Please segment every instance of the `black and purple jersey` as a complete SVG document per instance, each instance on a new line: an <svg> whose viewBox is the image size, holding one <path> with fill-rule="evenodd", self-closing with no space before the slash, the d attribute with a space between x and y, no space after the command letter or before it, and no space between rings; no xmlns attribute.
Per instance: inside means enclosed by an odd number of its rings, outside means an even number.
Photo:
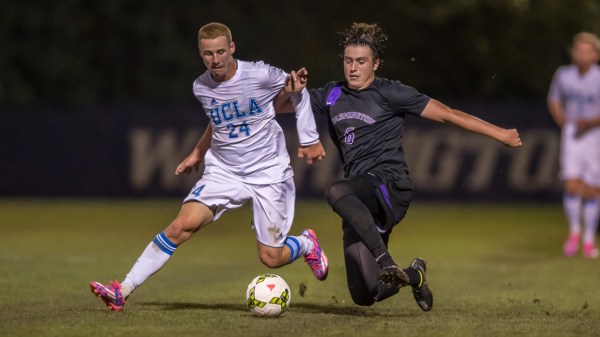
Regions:
<svg viewBox="0 0 600 337"><path fill-rule="evenodd" d="M320 88L310 90L312 110L315 114L327 116L329 121L330 135L337 147L342 160L346 178L366 173L379 174L384 178L396 180L406 176L408 172L403 149L403 125L406 114L420 115L429 101L429 97L408 86L396 81L376 77L372 83L366 88L361 90L348 89L347 82L331 82Z"/></svg>

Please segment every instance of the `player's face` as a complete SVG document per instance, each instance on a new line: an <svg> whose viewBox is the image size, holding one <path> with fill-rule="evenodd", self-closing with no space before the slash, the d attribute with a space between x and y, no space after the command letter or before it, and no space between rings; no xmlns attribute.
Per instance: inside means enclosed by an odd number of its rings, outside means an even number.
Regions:
<svg viewBox="0 0 600 337"><path fill-rule="evenodd" d="M572 47L571 54L572 62L578 66L586 68L598 62L600 56L592 44L585 42L578 42Z"/></svg>
<svg viewBox="0 0 600 337"><path fill-rule="evenodd" d="M345 47L343 59L345 77L348 83L348 86L352 89L361 90L369 86L373 81L375 77L375 72L379 65L379 60L375 60L371 48L367 46L355 45Z"/></svg>
<svg viewBox="0 0 600 337"><path fill-rule="evenodd" d="M236 70L235 61L233 57L233 54L235 50L235 46L233 42L229 43L228 44L226 36L220 36L214 39L200 39L199 46L201 56L206 67L210 72L215 81L220 82L228 80L234 76Z"/></svg>

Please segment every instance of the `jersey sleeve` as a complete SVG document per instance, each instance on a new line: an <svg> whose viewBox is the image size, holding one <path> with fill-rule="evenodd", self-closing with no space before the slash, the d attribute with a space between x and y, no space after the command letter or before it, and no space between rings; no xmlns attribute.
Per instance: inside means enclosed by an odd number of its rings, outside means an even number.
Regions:
<svg viewBox="0 0 600 337"><path fill-rule="evenodd" d="M311 145L319 142L319 136L313 114L311 109L309 92L304 88L300 93L292 94L290 98L296 112L296 126L300 145L303 146ZM289 74L278 68L269 65L269 79L270 87L276 89L275 97L278 95L285 85L285 81Z"/></svg>
<svg viewBox="0 0 600 337"><path fill-rule="evenodd" d="M548 103L549 102L560 102L562 101L560 80L561 76L560 74L561 72L561 68L559 68L554 74L550 86L547 98Z"/></svg>
<svg viewBox="0 0 600 337"><path fill-rule="evenodd" d="M327 98L331 90L336 86L336 82L330 82L323 87L309 90L310 96L311 106L314 114L321 115L328 115L329 109L327 103Z"/></svg>
<svg viewBox="0 0 600 337"><path fill-rule="evenodd" d="M311 106L310 94L305 87L300 93L292 95L291 98L292 103L296 112L296 123L299 140L301 146L306 146L315 144L319 142L319 135L317 131L316 123L314 117Z"/></svg>
<svg viewBox="0 0 600 337"><path fill-rule="evenodd" d="M281 69L268 65L263 65L267 67L268 67L268 82L269 88L271 88L277 92L277 95L284 86L285 82L285 80L288 74Z"/></svg>
<svg viewBox="0 0 600 337"><path fill-rule="evenodd" d="M206 116L206 110L205 103L202 98L204 94L203 89L202 91L203 85L202 83L203 79L208 75L204 74L195 79L192 85L192 91L194 95L199 102L202 109L203 114L202 115Z"/></svg>
<svg viewBox="0 0 600 337"><path fill-rule="evenodd" d="M414 88L403 84L398 81L390 81L383 88L382 92L387 99L392 109L399 112L415 115L420 115L431 98L421 93Z"/></svg>

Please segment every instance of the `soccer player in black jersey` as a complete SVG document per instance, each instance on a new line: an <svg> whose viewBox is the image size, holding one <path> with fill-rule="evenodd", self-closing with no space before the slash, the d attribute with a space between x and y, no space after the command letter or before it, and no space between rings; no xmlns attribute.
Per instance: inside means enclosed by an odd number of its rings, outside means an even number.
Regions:
<svg viewBox="0 0 600 337"><path fill-rule="evenodd" d="M323 87L310 90L312 107L315 114L328 116L330 134L339 151L344 168L345 178L332 184L326 191L327 200L332 208L342 219L344 250L348 288L355 304L368 306L396 294L402 286L411 286L415 300L422 310L428 311L432 309L433 297L425 278L426 267L425 260L418 258L413 260L409 267L401 269L389 254L387 245L392 228L402 220L410 204L413 187L408 171L403 148L403 124L406 115L419 116L439 122L452 124L470 131L488 136L509 147L522 146L517 130L500 128L461 111L452 109L400 82L378 77L374 74L382 63L382 43L388 38L377 24L353 23L351 27L342 33L343 63L346 81L328 83Z"/></svg>

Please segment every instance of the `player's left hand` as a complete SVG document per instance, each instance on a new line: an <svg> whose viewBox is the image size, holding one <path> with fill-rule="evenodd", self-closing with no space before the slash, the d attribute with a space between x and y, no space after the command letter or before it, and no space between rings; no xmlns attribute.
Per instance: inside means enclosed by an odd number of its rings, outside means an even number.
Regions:
<svg viewBox="0 0 600 337"><path fill-rule="evenodd" d="M596 125L593 120L585 119L578 119L576 122L576 137L582 136L585 133L596 126Z"/></svg>
<svg viewBox="0 0 600 337"><path fill-rule="evenodd" d="M175 171L175 175L179 175L181 174L188 175L193 172L198 172L200 165L203 161L202 157L195 152L193 152L181 162L178 166Z"/></svg>
<svg viewBox="0 0 600 337"><path fill-rule="evenodd" d="M517 130L518 129L505 129L504 132L501 142L505 145L509 147L518 147L522 146L522 141Z"/></svg>
<svg viewBox="0 0 600 337"><path fill-rule="evenodd" d="M315 162L321 161L321 160L326 157L325 151L321 143L319 142L314 144L306 146L301 146L298 150L298 158L306 158L306 162L309 166Z"/></svg>
<svg viewBox="0 0 600 337"><path fill-rule="evenodd" d="M290 75L286 78L285 82L284 91L286 93L295 93L299 92L306 87L307 82L308 78L308 72L305 67L297 71L291 71Z"/></svg>

